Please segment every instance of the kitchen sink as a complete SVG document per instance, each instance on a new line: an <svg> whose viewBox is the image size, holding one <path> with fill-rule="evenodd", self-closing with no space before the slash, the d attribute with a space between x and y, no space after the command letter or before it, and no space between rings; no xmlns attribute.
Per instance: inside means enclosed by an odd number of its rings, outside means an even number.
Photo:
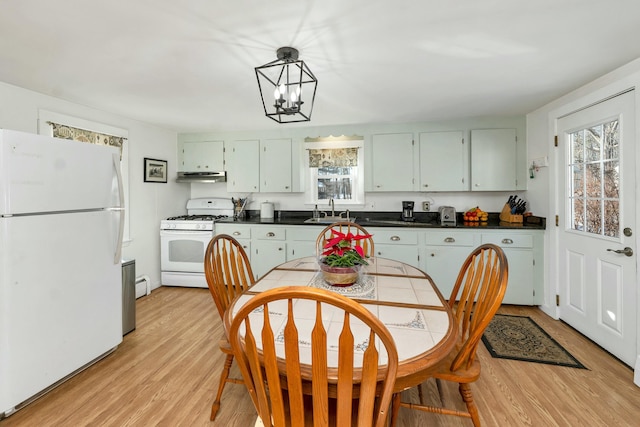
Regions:
<svg viewBox="0 0 640 427"><path fill-rule="evenodd" d="M337 222L355 222L356 218L352 217L347 218L338 216L324 216L326 217L314 218L309 218L304 221L304 223L323 224L331 224Z"/></svg>

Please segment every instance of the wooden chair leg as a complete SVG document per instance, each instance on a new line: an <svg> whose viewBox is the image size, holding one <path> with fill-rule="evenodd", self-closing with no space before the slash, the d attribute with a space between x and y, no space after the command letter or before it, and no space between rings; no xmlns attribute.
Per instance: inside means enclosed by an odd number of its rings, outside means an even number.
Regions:
<svg viewBox="0 0 640 427"><path fill-rule="evenodd" d="M462 382L459 386L459 390L462 397L467 407L469 413L473 422L474 427L480 427L481 423L480 422L478 410L473 398L471 391L470 385Z"/></svg>
<svg viewBox="0 0 640 427"><path fill-rule="evenodd" d="M227 354L222 372L220 378L218 391L215 399L212 405L211 412L210 420L214 421L220 406L221 397L226 383L229 376L231 366L234 358L233 354Z"/></svg>
<svg viewBox="0 0 640 427"><path fill-rule="evenodd" d="M442 407L446 407L446 405L443 387L442 382L439 378L435 378L437 389L441 403Z"/></svg>
<svg viewBox="0 0 640 427"><path fill-rule="evenodd" d="M423 384L419 384L417 387L418 391L419 399L421 405L425 405L424 395L423 390Z"/></svg>
<svg viewBox="0 0 640 427"><path fill-rule="evenodd" d="M401 393L395 393L392 398L391 411L390 422L390 426L393 427L395 426L397 421L397 417L399 412L401 400Z"/></svg>

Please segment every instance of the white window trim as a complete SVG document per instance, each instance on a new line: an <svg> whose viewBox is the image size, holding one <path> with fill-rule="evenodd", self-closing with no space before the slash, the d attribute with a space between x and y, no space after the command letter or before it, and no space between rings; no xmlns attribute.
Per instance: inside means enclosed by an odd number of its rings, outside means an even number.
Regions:
<svg viewBox="0 0 640 427"><path fill-rule="evenodd" d="M352 148L358 148L358 167L357 174L354 179L353 188L354 188L353 199L335 199L335 204L346 205L353 207L364 207L364 199L364 139L355 139L353 140L334 140L305 142L304 159L304 166L307 173L307 178L308 186L306 190L307 196L307 203L313 205L326 202L325 200L319 201L317 197L316 175L309 165L309 160L308 149L329 149Z"/></svg>

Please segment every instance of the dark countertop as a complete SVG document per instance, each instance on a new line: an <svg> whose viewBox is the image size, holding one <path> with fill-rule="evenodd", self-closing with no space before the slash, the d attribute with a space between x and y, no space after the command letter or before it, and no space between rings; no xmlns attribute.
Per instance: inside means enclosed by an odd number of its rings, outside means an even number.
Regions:
<svg viewBox="0 0 640 427"><path fill-rule="evenodd" d="M458 213L456 226L441 226L438 212L420 212L415 214L415 222L406 222L401 220L399 212L350 212L350 218L356 218L355 222L365 227L399 227L415 229L446 229L450 228L461 229L513 229L544 230L546 226L546 219L541 217L531 217L528 223L511 223L500 221L498 213L489 213L488 223L468 222L462 222L462 213ZM249 210L245 220L235 222L232 217L215 221L219 223L258 224L291 225L319 226L326 227L329 223L305 223L312 215L312 211L275 211L275 219L261 219L258 211Z"/></svg>

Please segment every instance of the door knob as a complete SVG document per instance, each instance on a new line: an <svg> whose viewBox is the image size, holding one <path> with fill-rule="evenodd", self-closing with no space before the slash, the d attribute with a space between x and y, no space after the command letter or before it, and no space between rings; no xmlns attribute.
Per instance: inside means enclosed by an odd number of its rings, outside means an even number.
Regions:
<svg viewBox="0 0 640 427"><path fill-rule="evenodd" d="M626 248L620 250L608 249L606 250L609 251L614 252L618 254L623 254L629 257L633 256L633 252L632 248L628 247L624 247Z"/></svg>

